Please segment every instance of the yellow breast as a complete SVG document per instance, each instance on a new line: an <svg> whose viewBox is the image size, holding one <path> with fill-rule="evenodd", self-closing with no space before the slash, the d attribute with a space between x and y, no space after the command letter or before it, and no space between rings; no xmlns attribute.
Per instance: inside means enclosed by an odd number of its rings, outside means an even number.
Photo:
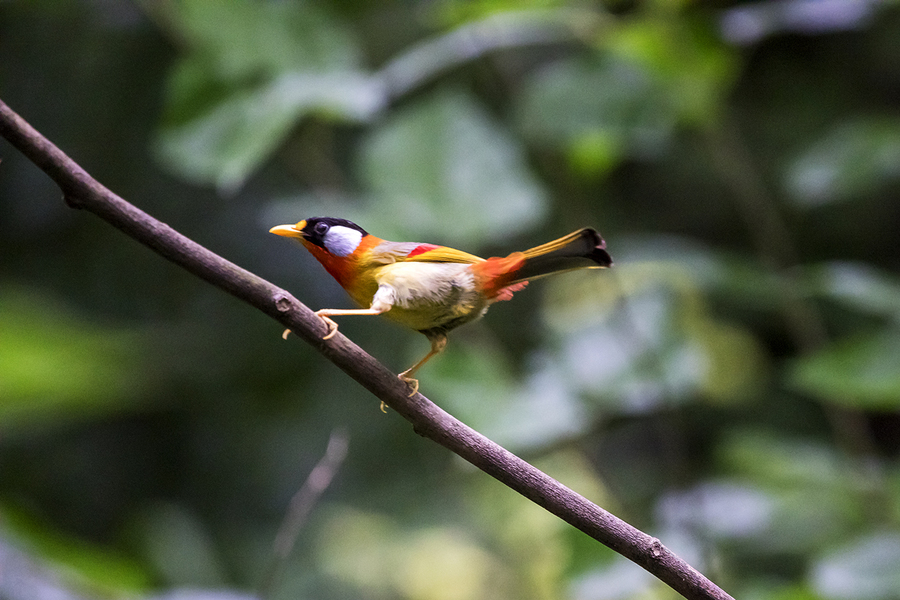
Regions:
<svg viewBox="0 0 900 600"><path fill-rule="evenodd" d="M474 276L468 264L454 263L400 262L378 268L374 274L378 287L377 292L378 298L391 304L392 308L383 316L419 331L437 328L452 328L481 317L487 309L488 301L476 288Z"/></svg>

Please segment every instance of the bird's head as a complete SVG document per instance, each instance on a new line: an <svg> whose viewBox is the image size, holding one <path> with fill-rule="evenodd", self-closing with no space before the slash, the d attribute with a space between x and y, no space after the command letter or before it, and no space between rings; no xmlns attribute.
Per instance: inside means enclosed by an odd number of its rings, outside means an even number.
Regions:
<svg viewBox="0 0 900 600"><path fill-rule="evenodd" d="M320 253L326 253L336 258L343 258L353 254L359 246L362 239L369 234L363 229L349 220L329 217L313 217L299 222L293 225L280 225L268 230L272 233L281 236L297 239L318 258Z"/></svg>
<svg viewBox="0 0 900 600"><path fill-rule="evenodd" d="M274 234L299 240L307 249L343 287L353 286L359 274L361 254L365 254L365 249L380 240L371 236L362 228L349 220L329 217L313 217L299 222L293 225L280 225L268 230ZM365 238L367 244L361 244Z"/></svg>

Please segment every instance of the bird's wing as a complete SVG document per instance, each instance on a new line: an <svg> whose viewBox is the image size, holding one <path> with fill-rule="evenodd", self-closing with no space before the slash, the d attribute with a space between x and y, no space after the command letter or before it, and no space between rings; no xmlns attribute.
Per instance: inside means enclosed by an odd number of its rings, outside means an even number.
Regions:
<svg viewBox="0 0 900 600"><path fill-rule="evenodd" d="M372 255L378 257L378 261L387 263L396 262L438 262L471 264L484 262L484 259L474 255L448 247L422 243L409 243L385 242L373 248Z"/></svg>
<svg viewBox="0 0 900 600"><path fill-rule="evenodd" d="M414 249L407 254L405 261L462 263L471 264L483 262L484 259L475 255L448 247L429 244L418 244Z"/></svg>

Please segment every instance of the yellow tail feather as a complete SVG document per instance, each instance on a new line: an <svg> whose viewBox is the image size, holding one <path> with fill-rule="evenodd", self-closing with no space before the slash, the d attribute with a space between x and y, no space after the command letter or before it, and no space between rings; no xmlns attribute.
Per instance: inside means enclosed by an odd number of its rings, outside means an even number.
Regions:
<svg viewBox="0 0 900 600"><path fill-rule="evenodd" d="M522 252L525 258L523 266L516 271L509 283L514 283L572 270L588 268L603 268L612 266L612 259L605 249L605 242L596 230L589 228L585 228L560 238Z"/></svg>

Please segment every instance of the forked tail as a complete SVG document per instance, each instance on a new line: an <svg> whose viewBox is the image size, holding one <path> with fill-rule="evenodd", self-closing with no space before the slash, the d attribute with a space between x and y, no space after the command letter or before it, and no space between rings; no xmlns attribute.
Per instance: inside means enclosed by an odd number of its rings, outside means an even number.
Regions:
<svg viewBox="0 0 900 600"><path fill-rule="evenodd" d="M612 258L605 249L605 242L597 231L591 228L585 228L558 239L522 252L516 252L504 258L491 258L484 262L472 266L483 282L484 288L491 294L500 294L503 289L520 283L558 273L587 268L605 268L613 265Z"/></svg>

